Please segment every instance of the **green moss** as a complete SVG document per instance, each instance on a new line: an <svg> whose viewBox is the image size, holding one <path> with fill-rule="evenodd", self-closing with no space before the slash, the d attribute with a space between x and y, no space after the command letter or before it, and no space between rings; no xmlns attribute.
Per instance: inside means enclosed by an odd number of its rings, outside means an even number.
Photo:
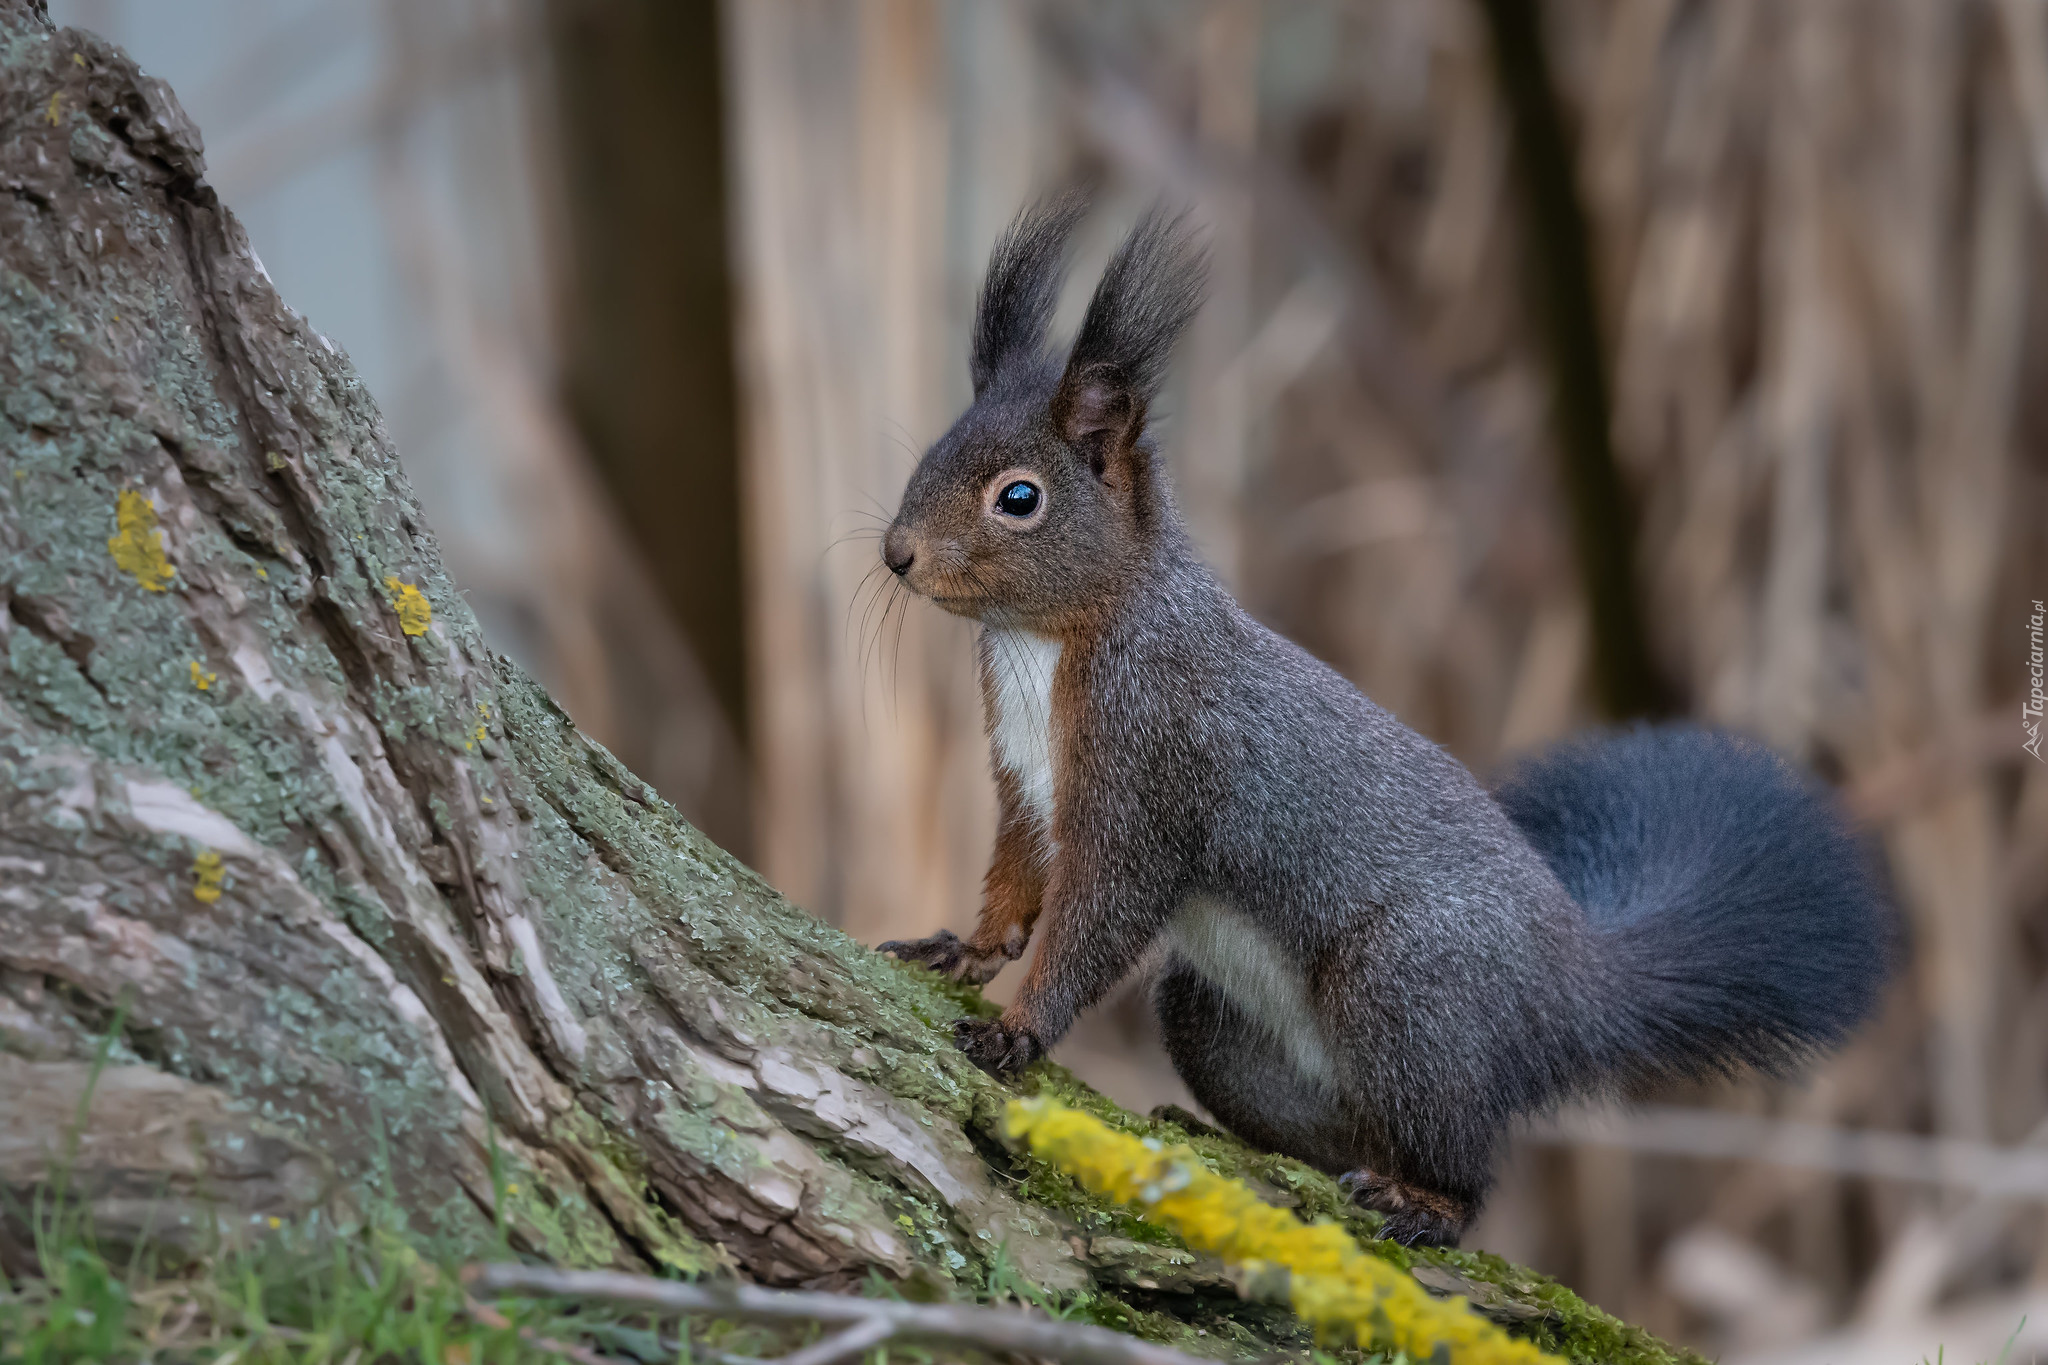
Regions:
<svg viewBox="0 0 2048 1365"><path fill-rule="evenodd" d="M559 1145L580 1144L604 1173L591 1179L602 1182L634 1209L634 1220L631 1232L635 1246L653 1259L658 1267L687 1279L731 1270L729 1258L691 1233L662 1205L649 1180L639 1151L579 1108L556 1120L555 1136Z"/></svg>
<svg viewBox="0 0 2048 1365"><path fill-rule="evenodd" d="M1627 1324L1585 1301L1557 1281L1485 1252L1443 1251L1422 1254L1481 1282L1500 1285L1519 1299L1540 1303L1550 1310L1553 1320L1538 1323L1528 1334L1535 1343L1577 1362L1624 1362L1628 1365L1706 1365L1701 1356L1663 1342L1640 1328Z"/></svg>
<svg viewBox="0 0 2048 1365"><path fill-rule="evenodd" d="M580 1190L569 1184L550 1185L536 1172L517 1163L507 1163L508 1179L502 1187L502 1216L506 1227L525 1247L551 1261L568 1266L603 1267L615 1264L620 1256L620 1242L616 1232Z"/></svg>
<svg viewBox="0 0 2048 1365"><path fill-rule="evenodd" d="M1001 1013L1000 1007L987 1000L979 986L954 980L918 964L900 963L891 961L893 966L924 988L923 992L912 994L907 1002L920 1019L934 1027L946 1026L956 1017L994 1018ZM929 1008L931 995L952 1008L934 1011Z"/></svg>
<svg viewBox="0 0 2048 1365"><path fill-rule="evenodd" d="M1041 1063L1028 1073L1025 1085L1030 1093L1051 1096L1132 1135L1188 1146L1217 1174L1248 1181L1305 1218L1329 1217L1345 1225L1364 1249L1405 1270L1421 1264L1440 1264L1478 1283L1498 1287L1511 1301L1542 1306L1546 1316L1520 1331L1543 1348L1586 1365L1705 1365L1696 1354L1675 1348L1591 1305L1558 1282L1486 1252L1411 1248L1376 1238L1379 1217L1353 1207L1333 1179L1292 1159L1258 1151L1216 1131L1194 1132L1166 1119L1138 1116L1122 1109L1055 1064ZM1185 1246L1175 1235L1089 1193L1058 1169L1027 1155L1019 1157L1027 1172L1019 1194L1028 1200L1060 1211L1080 1226L1162 1246Z"/></svg>

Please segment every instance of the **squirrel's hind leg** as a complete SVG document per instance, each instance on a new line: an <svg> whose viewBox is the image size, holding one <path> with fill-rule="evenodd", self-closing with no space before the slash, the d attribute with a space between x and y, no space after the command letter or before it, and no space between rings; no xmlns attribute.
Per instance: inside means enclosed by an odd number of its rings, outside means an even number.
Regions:
<svg viewBox="0 0 2048 1365"><path fill-rule="evenodd" d="M1378 1235L1408 1246L1455 1246L1477 1211L1472 1203L1399 1181L1360 1167L1340 1177L1340 1183L1355 1204L1385 1216Z"/></svg>
<svg viewBox="0 0 2048 1365"><path fill-rule="evenodd" d="M1354 1203L1386 1216L1380 1235L1410 1245L1454 1245L1475 1216L1480 1199L1366 1169L1369 1162L1389 1171L1431 1167L1368 1136L1383 1131L1362 1100L1322 1080L1303 1075L1282 1043L1184 960L1171 958L1154 986L1153 1000L1170 1058L1195 1098L1229 1131L1246 1142L1299 1159L1342 1180ZM1473 1150L1469 1134L1433 1133L1451 1151ZM1443 1106L1430 1106L1438 1120L1455 1119ZM1480 1169L1476 1188L1483 1191L1485 1171Z"/></svg>
<svg viewBox="0 0 2048 1365"><path fill-rule="evenodd" d="M1233 1004L1217 987L1180 958L1170 958L1153 989L1153 1001L1170 1059L1193 1095L1223 1127L1247 1143L1294 1157L1333 1174L1357 1165L1356 1118L1326 1082L1303 1076L1288 1052L1269 1030Z"/></svg>

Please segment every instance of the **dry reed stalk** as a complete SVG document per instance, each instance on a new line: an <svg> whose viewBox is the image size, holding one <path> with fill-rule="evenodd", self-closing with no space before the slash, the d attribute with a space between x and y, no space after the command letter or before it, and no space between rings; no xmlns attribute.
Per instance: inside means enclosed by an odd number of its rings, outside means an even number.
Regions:
<svg viewBox="0 0 2048 1365"><path fill-rule="evenodd" d="M859 937L872 940L969 915L992 823L968 633L960 624L906 600L879 570L872 542L860 534L892 505L920 445L937 434L962 383L960 351L948 345L947 159L937 8L916 0L873 5L732 6L726 11L736 80L743 400L756 677L763 680L756 734L761 865L778 886Z"/></svg>

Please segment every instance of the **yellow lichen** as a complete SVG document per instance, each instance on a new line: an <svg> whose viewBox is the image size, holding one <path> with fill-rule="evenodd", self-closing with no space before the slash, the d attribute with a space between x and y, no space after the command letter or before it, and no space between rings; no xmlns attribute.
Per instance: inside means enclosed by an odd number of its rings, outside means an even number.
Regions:
<svg viewBox="0 0 2048 1365"><path fill-rule="evenodd" d="M226 870L221 853L208 849L202 851L195 856L192 866L195 882L193 890L194 898L204 903L211 903L219 900L223 892Z"/></svg>
<svg viewBox="0 0 2048 1365"><path fill-rule="evenodd" d="M205 670L197 660L189 662L191 681L197 690L207 691L218 678L218 673Z"/></svg>
<svg viewBox="0 0 2048 1365"><path fill-rule="evenodd" d="M432 617L431 604L416 586L401 581L394 577L386 577L383 582L392 595L391 604L399 619L402 631L408 636L421 636L428 630Z"/></svg>
<svg viewBox="0 0 2048 1365"><path fill-rule="evenodd" d="M1561 1365L1557 1358L1510 1337L1457 1299L1435 1300L1403 1270L1362 1250L1343 1228L1326 1220L1306 1225L1286 1211L1264 1203L1245 1184L1216 1175L1187 1147L1169 1148L1116 1131L1090 1115L1042 1098L1011 1102L1006 1117L1009 1134L1026 1139L1033 1153L1072 1175L1087 1189L1131 1206L1142 1217L1173 1229L1193 1248L1215 1254L1255 1275L1270 1265L1289 1271L1289 1295L1295 1313L1322 1333L1367 1348L1393 1348L1425 1360L1443 1349L1452 1365Z"/></svg>
<svg viewBox="0 0 2048 1365"><path fill-rule="evenodd" d="M53 127L58 125L60 121L60 112L61 92L53 92L48 103L46 114L48 124Z"/></svg>
<svg viewBox="0 0 2048 1365"><path fill-rule="evenodd" d="M120 490L117 501L117 534L109 539L108 546L117 567L129 574L147 591L164 592L176 571L166 558L156 512L148 497L135 489Z"/></svg>

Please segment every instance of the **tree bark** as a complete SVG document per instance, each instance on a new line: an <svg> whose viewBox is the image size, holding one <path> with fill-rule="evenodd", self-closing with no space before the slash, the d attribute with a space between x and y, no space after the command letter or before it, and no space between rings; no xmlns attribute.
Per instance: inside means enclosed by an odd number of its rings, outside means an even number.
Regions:
<svg viewBox="0 0 2048 1365"><path fill-rule="evenodd" d="M997 1257L1046 1290L1094 1292L1169 1335L1201 1320L1248 1344L1292 1339L1285 1315L1239 1303L1223 1274L1007 1154L994 1135L1006 1090L951 1048L946 1024L979 998L879 958L796 908L690 827L483 641L422 522L375 407L343 355L280 300L235 220L204 182L200 137L167 89L95 36L53 29L28 0L0 0L0 868L0 1191L19 1199L62 1165L105 1235L196 1245L221 1231L359 1219L397 1209L417 1227L480 1242L500 1218L519 1248L569 1264L734 1272L765 1283L850 1287L875 1273L941 1290L979 1288ZM1605 1352L1621 1329L1523 1272L1473 1257L1415 1261L1560 1343L1594 1322ZM1214 1138L1204 1149L1308 1211L1341 1209L1334 1186L1306 1168ZM1073 1089L1050 1067L1034 1083Z"/></svg>

